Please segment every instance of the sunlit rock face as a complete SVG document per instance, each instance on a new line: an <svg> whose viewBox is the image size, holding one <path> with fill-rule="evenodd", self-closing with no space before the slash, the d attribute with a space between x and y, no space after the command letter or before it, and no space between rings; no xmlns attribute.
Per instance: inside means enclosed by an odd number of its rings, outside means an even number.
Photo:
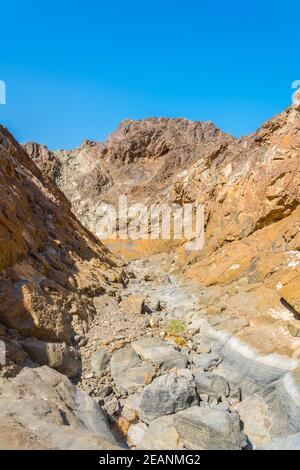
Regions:
<svg viewBox="0 0 300 470"><path fill-rule="evenodd" d="M70 210L70 205L63 193L54 185L52 180L44 176L22 147L14 139L5 128L0 126L0 182L1 188L0 211L0 322L26 336L33 336L38 339L49 341L61 341L69 344L76 328L82 328L93 315L92 297L104 291L108 285L106 278L110 271L118 270L116 266L117 262L104 246L78 221Z"/></svg>
<svg viewBox="0 0 300 470"><path fill-rule="evenodd" d="M265 354L276 352L297 358L299 350L300 320L300 294L299 285L300 263L299 247L300 243L299 181L300 119L299 105L295 103L292 107L270 120L252 135L238 139L221 132L211 123L192 122L182 119L147 119L140 121L124 121L105 143L86 142L80 147L71 151L54 152L56 175L54 179L59 187L70 200L73 210L85 226L97 234L103 216L116 201L120 194L126 194L130 202L166 202L181 205L188 202L203 204L205 209L205 245L201 251L185 252L180 242L140 240L134 242L135 251L146 257L157 251L175 252L181 276L198 281L205 292L199 306L212 324L219 324ZM50 177L53 171L40 155L48 153L31 145L31 154L44 173ZM108 246L120 249L123 254L129 255L128 243L118 246L115 240ZM233 319L242 319L238 327L229 323Z"/></svg>
<svg viewBox="0 0 300 470"><path fill-rule="evenodd" d="M87 228L102 238L103 218L110 215L118 205L119 195L128 197L128 204L143 202L148 206L153 203L170 203L181 204L186 200L185 188L181 187L181 177L187 174L189 168L197 161L208 160L232 143L236 139L222 132L212 122L195 122L183 119L150 118L139 121L124 121L105 143L86 141L80 147L70 151L66 150L51 152L43 146L32 143L26 144L25 148L40 168L45 176L52 178L71 202L73 211ZM133 246L127 242L104 240L115 249L120 248L123 254L129 255L131 250L136 254L140 252L159 250L170 244L166 243L136 240Z"/></svg>

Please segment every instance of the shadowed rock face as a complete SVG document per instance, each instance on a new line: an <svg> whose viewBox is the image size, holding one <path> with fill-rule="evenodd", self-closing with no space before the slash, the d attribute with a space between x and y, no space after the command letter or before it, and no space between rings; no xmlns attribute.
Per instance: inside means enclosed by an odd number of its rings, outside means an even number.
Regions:
<svg viewBox="0 0 300 470"><path fill-rule="evenodd" d="M108 286L107 276L118 271L114 257L107 250L88 230L84 228L71 212L65 197L49 178L44 177L25 151L14 139L4 127L0 127L0 184L1 188L0 211L0 322L26 336L33 336L39 339L49 341L63 341L69 345L77 328L80 332L93 316L94 309L92 297L104 291Z"/></svg>

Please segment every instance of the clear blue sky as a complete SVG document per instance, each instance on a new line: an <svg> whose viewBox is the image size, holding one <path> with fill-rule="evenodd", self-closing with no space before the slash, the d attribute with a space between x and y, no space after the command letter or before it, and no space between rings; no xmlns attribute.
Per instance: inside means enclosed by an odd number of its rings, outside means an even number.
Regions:
<svg viewBox="0 0 300 470"><path fill-rule="evenodd" d="M212 120L221 128L237 136L252 132L268 118L291 104L291 81L300 79L299 60L300 1L254 1L148 0L109 0L11 1L1 2L0 9L1 22L0 29L1 50L0 61L0 79L7 83L7 104L0 106L0 121L6 125L20 141L35 140L46 144L51 148L70 148L78 145L85 139L104 140L117 126L120 121L126 118L138 119L151 116L183 117L195 120Z"/></svg>

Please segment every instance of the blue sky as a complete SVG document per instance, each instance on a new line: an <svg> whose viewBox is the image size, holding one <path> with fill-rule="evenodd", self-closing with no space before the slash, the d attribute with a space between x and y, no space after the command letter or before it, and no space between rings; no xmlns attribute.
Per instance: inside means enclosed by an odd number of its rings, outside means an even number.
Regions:
<svg viewBox="0 0 300 470"><path fill-rule="evenodd" d="M291 83L300 78L299 61L299 31L300 1L238 1L154 0L148 1L126 0L89 0L13 1L0 3L1 27L0 80L5 80L7 87L7 105L0 105L0 122L6 125L21 142L35 140L54 148L69 148L79 145L84 139L105 140L122 119L139 119L151 116L184 117L195 120L212 120L222 129L238 136L252 132L266 120L291 104Z"/></svg>

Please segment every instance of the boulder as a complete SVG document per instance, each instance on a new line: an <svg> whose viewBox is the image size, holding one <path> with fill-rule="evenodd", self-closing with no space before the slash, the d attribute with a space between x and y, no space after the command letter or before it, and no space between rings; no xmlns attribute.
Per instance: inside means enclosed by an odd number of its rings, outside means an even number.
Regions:
<svg viewBox="0 0 300 470"><path fill-rule="evenodd" d="M119 306L123 312L129 315L138 315L144 313L144 306L145 302L144 297L138 294L133 294L131 295L120 302Z"/></svg>
<svg viewBox="0 0 300 470"><path fill-rule="evenodd" d="M254 450L300 450L300 433L294 433L296 434L291 434L274 438L273 438L265 444L256 445Z"/></svg>
<svg viewBox="0 0 300 470"><path fill-rule="evenodd" d="M131 446L136 446L140 444L143 439L145 434L147 430L147 428L146 424L142 423L137 423L130 426L127 433L128 443Z"/></svg>
<svg viewBox="0 0 300 470"><path fill-rule="evenodd" d="M113 353L110 361L112 374L114 377L129 369L141 364L141 361L139 357L136 353L132 348L125 348L117 350Z"/></svg>
<svg viewBox="0 0 300 470"><path fill-rule="evenodd" d="M19 375L10 381L2 381L0 389L0 449L73 449L92 449L96 450L119 449L120 445L110 429L104 412L88 394L79 390L64 375L46 366L31 369L27 368L23 369Z"/></svg>
<svg viewBox="0 0 300 470"><path fill-rule="evenodd" d="M98 351L98 352L94 354L91 358L91 365L92 369L97 375L101 375L102 373L105 369L109 360L109 356L107 352L105 351Z"/></svg>
<svg viewBox="0 0 300 470"><path fill-rule="evenodd" d="M174 415L169 415L160 417L151 422L142 440L139 444L138 448L145 450L176 450L182 448L182 444L178 433L175 427L174 422Z"/></svg>
<svg viewBox="0 0 300 470"><path fill-rule="evenodd" d="M172 346L162 339L153 337L147 337L136 341L131 344L136 353L144 359L152 362L160 366L164 369L181 368L185 368L187 364L187 359L185 355L178 351Z"/></svg>
<svg viewBox="0 0 300 470"><path fill-rule="evenodd" d="M248 441L246 436L242 430L242 425L239 416L236 412L231 413L225 410L215 408L194 406L178 413L174 417L175 427L186 448L193 450L236 450L248 448Z"/></svg>
<svg viewBox="0 0 300 470"><path fill-rule="evenodd" d="M228 382L222 377L213 373L198 371L195 375L195 382L197 391L199 395L204 394L214 398L217 400L221 399L223 396L228 397L230 393L230 388Z"/></svg>
<svg viewBox="0 0 300 470"><path fill-rule="evenodd" d="M64 343L56 343L43 341L32 338L28 338L21 342L21 346L27 353L31 360L41 365L46 365L70 377L75 377L80 370L81 366L80 355L73 347L68 346Z"/></svg>
<svg viewBox="0 0 300 470"><path fill-rule="evenodd" d="M150 385L146 386L143 392L140 404L140 418L147 423L148 423L161 416L168 415L184 409L196 404L198 404L198 397L195 388L192 383L182 377L177 377L176 374L169 374L155 378Z"/></svg>
<svg viewBox="0 0 300 470"><path fill-rule="evenodd" d="M298 320L291 320L290 322L289 320L287 327L289 332L291 336L296 337L300 337L300 321Z"/></svg>
<svg viewBox="0 0 300 470"><path fill-rule="evenodd" d="M145 384L149 378L153 376L155 371L152 365L143 363L135 351L130 348L123 348L113 353L111 360L111 369L113 380L121 392L133 392L135 388Z"/></svg>
<svg viewBox="0 0 300 470"><path fill-rule="evenodd" d="M244 425L245 432L253 444L262 445L270 440L270 432L272 425L272 417L265 400L260 395L256 394L255 395L247 397L235 406L235 409L239 414Z"/></svg>
<svg viewBox="0 0 300 470"><path fill-rule="evenodd" d="M271 407L272 411L273 424L272 431L276 430L277 435L281 435L283 428L287 434L291 434L300 432L300 367L298 367L286 374L277 382Z"/></svg>
<svg viewBox="0 0 300 470"><path fill-rule="evenodd" d="M117 376L114 376L114 381L118 388L121 392L130 393L134 393L135 389L144 385L145 385L149 376L153 376L155 372L153 366L143 363L142 365L127 370L123 373Z"/></svg>

